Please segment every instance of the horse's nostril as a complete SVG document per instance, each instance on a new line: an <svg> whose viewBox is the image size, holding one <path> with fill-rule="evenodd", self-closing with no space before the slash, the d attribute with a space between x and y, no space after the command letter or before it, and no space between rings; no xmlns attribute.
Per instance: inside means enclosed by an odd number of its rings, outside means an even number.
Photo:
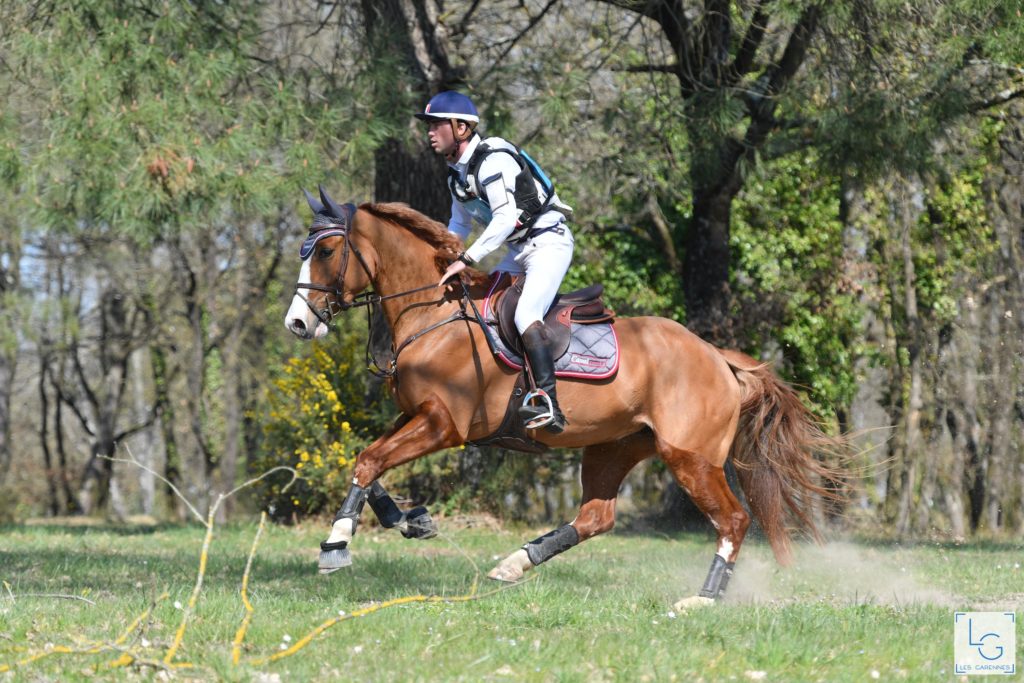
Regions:
<svg viewBox="0 0 1024 683"><path fill-rule="evenodd" d="M294 318L292 321L292 325L293 329L299 332L305 332L306 328L305 324L302 320L298 318Z"/></svg>

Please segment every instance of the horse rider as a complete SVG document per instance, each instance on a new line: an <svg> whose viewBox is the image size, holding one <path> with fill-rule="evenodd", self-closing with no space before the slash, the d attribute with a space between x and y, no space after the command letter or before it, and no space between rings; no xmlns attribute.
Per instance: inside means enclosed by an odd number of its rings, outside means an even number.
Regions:
<svg viewBox="0 0 1024 683"><path fill-rule="evenodd" d="M515 275L525 274L522 293L513 321L521 336L535 383L550 398L550 421L537 420L547 414L547 408L529 404L519 408L524 420L553 433L563 432L566 421L557 403L553 357L547 342L549 332L543 320L555 297L572 260L574 238L566 223L571 208L560 202L550 183L529 156L507 141L499 137L482 138L476 130L480 119L476 108L469 97L454 91L444 91L431 98L423 112L414 115L429 124L428 139L434 151L444 156L449 165L448 184L452 196L451 219L447 228L466 242L474 220L485 227L474 242L449 266L439 282L440 286L470 265L474 265L504 244L508 251L495 269Z"/></svg>

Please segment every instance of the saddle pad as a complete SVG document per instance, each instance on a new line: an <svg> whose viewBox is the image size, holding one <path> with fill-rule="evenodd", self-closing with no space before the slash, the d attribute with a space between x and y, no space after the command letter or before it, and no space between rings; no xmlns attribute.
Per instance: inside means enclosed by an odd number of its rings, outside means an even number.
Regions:
<svg viewBox="0 0 1024 683"><path fill-rule="evenodd" d="M597 380L612 377L617 371L619 362L618 343L613 325L608 323L588 325L571 323L571 335L568 350L554 362L556 377L568 377ZM516 370L521 370L523 366L523 359L506 346L495 330L489 330L498 352L498 357L507 365ZM489 326L496 324L488 321Z"/></svg>
<svg viewBox="0 0 1024 683"><path fill-rule="evenodd" d="M596 380L609 378L617 372L619 361L619 346L613 324L607 323L582 325L574 322L570 324L570 341L567 351L554 361L556 377L567 377ZM491 339L499 357L506 365L516 370L522 370L523 366L522 356L514 352L499 337L495 314L489 305L490 294L485 302L483 315L487 326L486 332Z"/></svg>

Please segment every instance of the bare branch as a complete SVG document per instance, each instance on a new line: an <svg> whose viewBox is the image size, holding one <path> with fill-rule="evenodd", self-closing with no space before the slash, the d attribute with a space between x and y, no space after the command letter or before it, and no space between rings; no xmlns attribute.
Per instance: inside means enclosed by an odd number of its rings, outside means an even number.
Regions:
<svg viewBox="0 0 1024 683"><path fill-rule="evenodd" d="M637 65L629 65L622 67L613 67L612 70L630 73L661 73L678 74L678 66L669 64L641 64Z"/></svg>
<svg viewBox="0 0 1024 683"><path fill-rule="evenodd" d="M41 598L51 598L58 599L77 600L85 602L92 606L96 606L95 602L84 597L75 595L65 594L30 593L20 593L15 595L12 592L11 597L12 601L15 597L22 598L32 597Z"/></svg>
<svg viewBox="0 0 1024 683"><path fill-rule="evenodd" d="M200 523L205 524L203 517L187 498L181 492L175 485L162 475L154 470L142 464L135 458L127 444L123 444L125 449L129 455L128 459L100 455L99 457L114 462L121 462L134 465L153 475L167 485L179 499L180 498Z"/></svg>
<svg viewBox="0 0 1024 683"><path fill-rule="evenodd" d="M647 195L645 205L646 212L657 232L661 245L665 252L669 266L673 272L679 272L682 266L677 254L672 238L672 230L653 192Z"/></svg>
<svg viewBox="0 0 1024 683"><path fill-rule="evenodd" d="M539 22L552 7L557 4L558 0L550 0L543 9L534 17L532 17L527 26L516 35L509 43L498 57L494 59L488 70L477 80L481 82L486 81L502 61L522 38L539 23Z"/></svg>
<svg viewBox="0 0 1024 683"><path fill-rule="evenodd" d="M765 5L772 0L759 0L748 25L747 30L735 59L730 69L728 83L733 84L752 70L755 56L762 42L768 23L768 15L765 9Z"/></svg>
<svg viewBox="0 0 1024 683"><path fill-rule="evenodd" d="M478 7L480 3L480 0L474 0L460 21L452 28L452 36L461 36L467 33L470 20Z"/></svg>
<svg viewBox="0 0 1024 683"><path fill-rule="evenodd" d="M996 97L985 100L972 103L968 105L967 110L970 113L976 113L1002 106L1014 100L1024 97L1024 90L1011 90L1007 89L999 93Z"/></svg>

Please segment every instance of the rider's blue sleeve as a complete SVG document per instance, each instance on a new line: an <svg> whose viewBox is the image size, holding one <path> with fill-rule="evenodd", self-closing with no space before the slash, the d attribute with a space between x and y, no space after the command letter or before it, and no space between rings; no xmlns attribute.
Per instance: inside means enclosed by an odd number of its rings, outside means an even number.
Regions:
<svg viewBox="0 0 1024 683"><path fill-rule="evenodd" d="M451 210L451 218L448 225L448 230L459 237L465 245L472 228L472 218L461 203L453 198Z"/></svg>

